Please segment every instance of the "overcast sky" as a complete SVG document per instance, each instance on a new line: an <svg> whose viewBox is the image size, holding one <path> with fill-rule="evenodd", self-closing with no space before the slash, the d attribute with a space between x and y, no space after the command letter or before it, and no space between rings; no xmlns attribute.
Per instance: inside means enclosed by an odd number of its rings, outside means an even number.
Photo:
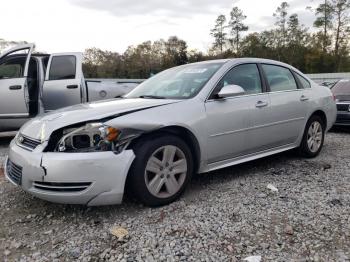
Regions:
<svg viewBox="0 0 350 262"><path fill-rule="evenodd" d="M274 20L272 15L275 10L282 0L221 0L217 1L209 0L65 0L1 0L0 31L0 37L9 40L23 40L36 43L37 50L51 52L83 51L85 48L92 47L122 52L130 45L135 45L147 40L156 40L162 38L166 39L170 36L175 35L187 41L190 49L207 50L212 40L209 34L216 18L220 13L228 16L231 9L234 4L243 10L247 17L246 22L252 31L259 31L273 27ZM302 23L311 28L314 14L306 10L306 6L315 6L320 0L290 0L290 13L298 13Z"/></svg>

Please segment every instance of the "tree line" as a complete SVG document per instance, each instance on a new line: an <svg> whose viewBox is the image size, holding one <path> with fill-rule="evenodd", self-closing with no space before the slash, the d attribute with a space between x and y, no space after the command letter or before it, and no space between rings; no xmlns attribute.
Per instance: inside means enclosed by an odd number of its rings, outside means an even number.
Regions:
<svg viewBox="0 0 350 262"><path fill-rule="evenodd" d="M225 15L219 15L215 22L215 27L211 30L211 34L215 40L211 51L215 56L230 57L254 57L267 58L282 61L292 65L307 73L338 72L350 71L349 47L350 19L350 0L325 0L314 10L307 8L316 15L313 25L314 30L311 30L300 23L298 13L289 14L288 10L290 6L287 2L282 2L277 8L273 14L275 20L275 24L274 28L260 32L256 32L243 36L243 33L249 29L244 23L246 17L238 7L233 7L228 20Z"/></svg>
<svg viewBox="0 0 350 262"><path fill-rule="evenodd" d="M162 39L155 41L147 41L135 46L129 46L125 52L121 53L92 48L86 49L84 53L84 63L83 67L85 76L89 78L147 78L161 71L174 66L211 59L245 57L254 57L272 59L288 63L306 73L315 73L350 72L349 44L350 22L350 0L325 0L314 9L307 8L316 15L312 28L308 28L300 22L298 14L289 12L289 2L282 2L273 13L275 22L272 28L259 32L248 32L249 28L245 21L247 17L237 6L233 7L227 16L223 14L218 15L210 32L213 42L211 46L207 52L189 49L186 41L174 36L166 40ZM0 50L7 42L0 39Z"/></svg>
<svg viewBox="0 0 350 262"><path fill-rule="evenodd" d="M290 14L288 2L282 2L273 13L275 21L273 28L259 32L246 33L250 29L245 23L246 17L241 9L234 5L228 16L220 14L215 21L210 33L213 39L212 45L206 53L196 50L189 50L186 41L174 36L166 40L159 40L154 42L148 41L136 46L131 46L122 54L105 51L95 48L87 49L85 53L85 72L90 77L109 77L146 78L167 68L188 63L221 58L254 57L272 59L288 63L306 73L316 73L349 72L350 68L349 44L350 22L350 0L325 0L314 9L306 8L315 14L315 18L312 28L308 28L300 22L298 14L294 13Z"/></svg>

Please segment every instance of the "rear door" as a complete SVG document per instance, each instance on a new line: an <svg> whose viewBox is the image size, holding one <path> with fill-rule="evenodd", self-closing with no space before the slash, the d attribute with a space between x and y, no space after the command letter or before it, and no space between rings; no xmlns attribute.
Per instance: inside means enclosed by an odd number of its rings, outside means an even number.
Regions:
<svg viewBox="0 0 350 262"><path fill-rule="evenodd" d="M269 64L262 64L261 66L265 75L269 91L271 106L269 126L264 127L264 132L270 134L269 136L265 137L265 141L270 144L270 147L275 147L284 146L295 143L302 133L304 129L305 125L308 108L309 98L309 90L307 89L299 88L298 82L290 69L282 66Z"/></svg>
<svg viewBox="0 0 350 262"><path fill-rule="evenodd" d="M1 55L0 60L0 118L4 119L19 118L24 118L29 117L29 98L27 82L28 70L31 54L34 48L34 44L28 44L24 45L21 45L14 48Z"/></svg>
<svg viewBox="0 0 350 262"><path fill-rule="evenodd" d="M82 103L82 87L83 83L82 62L82 53L58 53L56 54L52 54L49 59L43 88L42 98L45 111L52 111L60 108L77 104Z"/></svg>

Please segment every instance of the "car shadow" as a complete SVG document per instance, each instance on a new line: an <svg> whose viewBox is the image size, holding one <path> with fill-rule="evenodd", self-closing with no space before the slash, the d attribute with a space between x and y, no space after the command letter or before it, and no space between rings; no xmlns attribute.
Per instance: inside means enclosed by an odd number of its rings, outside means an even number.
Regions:
<svg viewBox="0 0 350 262"><path fill-rule="evenodd" d="M203 188L212 187L214 188L217 184L224 184L231 181L239 180L243 177L246 179L252 176L261 175L268 173L275 175L279 175L278 169L283 167L286 163L302 159L301 157L296 154L295 150L292 150L262 158L244 163L202 174L196 174L193 178L190 185L190 190L185 191L187 196L198 193L197 190L203 190Z"/></svg>
<svg viewBox="0 0 350 262"><path fill-rule="evenodd" d="M333 126L330 130L329 132L336 133L346 134L350 134L350 126L348 127L337 126Z"/></svg>
<svg viewBox="0 0 350 262"><path fill-rule="evenodd" d="M14 137L7 137L9 136L3 137L0 136L0 147L2 147L7 148L5 147L9 146L10 143L13 138Z"/></svg>

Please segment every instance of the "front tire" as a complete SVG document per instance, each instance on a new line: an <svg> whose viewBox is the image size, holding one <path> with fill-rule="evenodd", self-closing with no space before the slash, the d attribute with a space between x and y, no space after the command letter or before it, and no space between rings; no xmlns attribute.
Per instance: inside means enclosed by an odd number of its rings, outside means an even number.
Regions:
<svg viewBox="0 0 350 262"><path fill-rule="evenodd" d="M325 133L325 124L322 118L316 115L313 115L307 122L303 137L301 144L299 148L299 153L303 156L309 158L317 157L322 149L324 143Z"/></svg>
<svg viewBox="0 0 350 262"><path fill-rule="evenodd" d="M145 140L137 143L133 147L136 157L130 169L128 180L128 184L130 192L139 201L148 206L159 206L168 204L179 198L190 181L193 171L193 160L190 149L185 142L176 136L164 134L165 135L151 136L145 137Z"/></svg>

